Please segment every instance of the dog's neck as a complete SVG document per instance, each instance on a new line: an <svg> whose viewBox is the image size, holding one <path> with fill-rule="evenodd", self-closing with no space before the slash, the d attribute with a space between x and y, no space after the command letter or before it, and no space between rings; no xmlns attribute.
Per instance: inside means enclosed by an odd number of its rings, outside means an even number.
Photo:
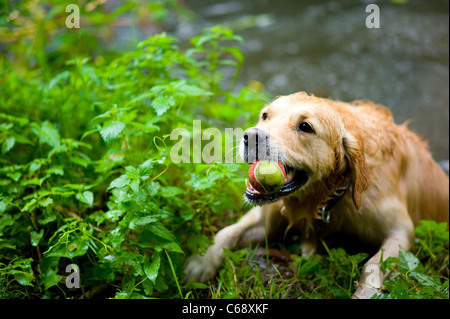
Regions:
<svg viewBox="0 0 450 319"><path fill-rule="evenodd" d="M352 185L352 181L350 180L346 185L335 190L333 194L329 195L329 199L325 202L323 203L321 207L320 206L317 213L319 217L315 218L320 222L322 226L327 226L327 225L330 221L331 217L330 212L331 210L342 198L345 195Z"/></svg>
<svg viewBox="0 0 450 319"><path fill-rule="evenodd" d="M331 210L347 193L352 184L351 179L348 178L340 181L335 180L330 183L324 183L318 182L309 184L303 189L293 195L283 199L284 205L283 215L289 220L289 227L293 226L301 231L308 237L310 232L315 230L317 222L323 229L328 225L331 219Z"/></svg>

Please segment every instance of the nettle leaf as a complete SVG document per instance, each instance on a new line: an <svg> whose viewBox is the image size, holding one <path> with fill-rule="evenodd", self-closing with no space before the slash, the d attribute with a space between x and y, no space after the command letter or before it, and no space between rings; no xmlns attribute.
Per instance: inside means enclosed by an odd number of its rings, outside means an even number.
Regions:
<svg viewBox="0 0 450 319"><path fill-rule="evenodd" d="M89 206L91 206L93 205L94 197L93 193L90 191L85 191L82 193L77 193L75 197L81 202Z"/></svg>
<svg viewBox="0 0 450 319"><path fill-rule="evenodd" d="M29 123L29 119L25 117L19 117L3 113L0 113L0 119L4 119L10 122L16 123L23 127L24 126Z"/></svg>
<svg viewBox="0 0 450 319"><path fill-rule="evenodd" d="M32 161L29 166L29 173L32 174L38 170L43 165L41 164L45 164L45 159L43 160L40 159L36 159Z"/></svg>
<svg viewBox="0 0 450 319"><path fill-rule="evenodd" d="M139 170L141 175L145 175L150 173L152 168L153 168L153 159L150 159L139 165Z"/></svg>
<svg viewBox="0 0 450 319"><path fill-rule="evenodd" d="M121 216L125 213L125 210L115 209L114 210L110 210L106 212L105 217L113 221L118 221Z"/></svg>
<svg viewBox="0 0 450 319"><path fill-rule="evenodd" d="M139 189L140 180L135 180L133 181L132 181L129 185L131 189L134 193L139 193L140 187Z"/></svg>
<svg viewBox="0 0 450 319"><path fill-rule="evenodd" d="M25 286L33 286L32 282L34 279L34 277L32 273L31 274L23 271L22 271L13 270L9 272L14 276L14 278L20 285Z"/></svg>
<svg viewBox="0 0 450 319"><path fill-rule="evenodd" d="M0 218L0 234L5 227L10 226L14 224L14 220L11 214L5 213Z"/></svg>
<svg viewBox="0 0 450 319"><path fill-rule="evenodd" d="M398 270L405 274L416 269L420 263L419 259L415 256L415 255L399 246L399 257Z"/></svg>
<svg viewBox="0 0 450 319"><path fill-rule="evenodd" d="M91 163L91 159L85 155L81 153L78 153L84 157L78 156L70 156L69 159L72 163L79 165L85 168Z"/></svg>
<svg viewBox="0 0 450 319"><path fill-rule="evenodd" d="M20 285L27 286L33 286L32 282L34 281L33 269L32 271L31 262L33 261L30 257L29 259L17 260L12 263L11 268L12 268L9 272Z"/></svg>
<svg viewBox="0 0 450 319"><path fill-rule="evenodd" d="M163 187L160 187L160 189L159 193L164 197L171 197L186 193L187 192L178 187L174 186L167 186Z"/></svg>
<svg viewBox="0 0 450 319"><path fill-rule="evenodd" d="M120 188L125 186L129 184L130 183L130 179L129 179L127 174L124 174L122 175L111 182L109 188L108 186L108 190L111 189L116 188Z"/></svg>
<svg viewBox="0 0 450 319"><path fill-rule="evenodd" d="M114 121L102 129L100 130L100 134L104 140L105 142L109 142L113 140L118 137L125 127L126 126L124 122L120 121Z"/></svg>
<svg viewBox="0 0 450 319"><path fill-rule="evenodd" d="M54 125L48 121L44 121L40 126L36 123L32 123L32 131L38 136L40 145L41 144L47 144L52 147L55 148L60 146L60 141L61 139L58 131Z"/></svg>
<svg viewBox="0 0 450 319"><path fill-rule="evenodd" d="M160 97L156 97L151 103L151 104L155 111L158 116L160 116L167 112L170 108L176 105L176 101L174 97L173 96L165 97L167 96L162 96Z"/></svg>
<svg viewBox="0 0 450 319"><path fill-rule="evenodd" d="M46 89L48 90L46 91L50 91L56 87L59 83L64 81L68 79L70 77L71 73L70 71L64 71L54 76L50 82L48 84Z"/></svg>
<svg viewBox="0 0 450 319"><path fill-rule="evenodd" d="M14 147L16 139L12 136L9 136L5 141L2 146L2 153L4 154L11 150Z"/></svg>
<svg viewBox="0 0 450 319"><path fill-rule="evenodd" d="M158 221L159 219L153 216L148 215L148 216L134 218L130 223L129 229L135 229L139 227L140 226L144 226Z"/></svg>
<svg viewBox="0 0 450 319"><path fill-rule="evenodd" d="M0 213L7 211L8 206L10 206L13 199L10 197L1 197L0 200ZM0 219L4 216L2 215L0 215L1 216Z"/></svg>
<svg viewBox="0 0 450 319"><path fill-rule="evenodd" d="M147 226L147 229L156 235L167 240L171 241L175 241L175 237L162 223L158 222L154 223L153 223Z"/></svg>
<svg viewBox="0 0 450 319"><path fill-rule="evenodd" d="M179 94L191 96L209 96L213 95L213 93L202 88L194 85L186 84L186 81L183 80L178 82L173 86L173 89Z"/></svg>
<svg viewBox="0 0 450 319"><path fill-rule="evenodd" d="M207 176L203 178L200 178L198 174L193 174L191 180L185 183L187 184L187 185L192 187L196 190L204 190L211 187L215 185L216 180L217 180L224 177L226 175L222 172L216 171L213 171Z"/></svg>
<svg viewBox="0 0 450 319"><path fill-rule="evenodd" d="M51 167L45 171L48 174L53 174L55 175L64 176L64 172L63 167L62 165L56 165ZM31 171L31 167L30 165L30 169Z"/></svg>
<svg viewBox="0 0 450 319"><path fill-rule="evenodd" d="M144 262L144 272L148 279L149 279L154 285L159 272L161 261L160 256L157 252L152 256L152 260L151 264L147 259Z"/></svg>
<svg viewBox="0 0 450 319"><path fill-rule="evenodd" d="M36 247L39 243L44 234L44 229L41 229L39 232L39 233L35 231L31 231L30 234L31 242L32 246Z"/></svg>
<svg viewBox="0 0 450 319"><path fill-rule="evenodd" d="M414 272L411 272L410 276L416 280L416 281L425 286L436 286L436 284L433 280L433 278L423 273L416 271L412 271Z"/></svg>
<svg viewBox="0 0 450 319"><path fill-rule="evenodd" d="M53 286L57 285L62 278L62 276L58 275L58 269L59 257L49 257L45 256L42 260L40 264L40 267L42 274L39 284L43 286L47 289Z"/></svg>
<svg viewBox="0 0 450 319"><path fill-rule="evenodd" d="M152 96L154 94L151 91L150 92L146 92L139 95L131 100L131 102L138 102L142 100L146 99Z"/></svg>
<svg viewBox="0 0 450 319"><path fill-rule="evenodd" d="M38 204L42 207L47 207L52 204L54 203L54 202L53 198L49 197L46 198L41 200L40 200Z"/></svg>

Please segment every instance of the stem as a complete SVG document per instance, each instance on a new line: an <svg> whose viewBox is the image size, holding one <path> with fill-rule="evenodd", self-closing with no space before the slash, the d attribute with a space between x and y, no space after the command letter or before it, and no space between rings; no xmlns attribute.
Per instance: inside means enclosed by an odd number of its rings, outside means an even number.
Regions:
<svg viewBox="0 0 450 319"><path fill-rule="evenodd" d="M179 284L172 261L166 249L165 248L165 252L169 262L170 267L176 283L181 299L184 299L183 296L180 285Z"/></svg>
<svg viewBox="0 0 450 319"><path fill-rule="evenodd" d="M42 20L36 22L37 26L36 41L36 58L38 61L42 71L44 78L46 82L50 81L51 77L51 74L45 52L45 28L44 23Z"/></svg>

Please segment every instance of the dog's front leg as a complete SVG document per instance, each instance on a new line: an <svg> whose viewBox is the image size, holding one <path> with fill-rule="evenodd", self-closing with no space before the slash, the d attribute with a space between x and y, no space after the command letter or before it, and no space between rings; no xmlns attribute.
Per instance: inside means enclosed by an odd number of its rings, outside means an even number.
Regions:
<svg viewBox="0 0 450 319"><path fill-rule="evenodd" d="M191 256L187 261L185 267L186 281L195 280L195 281L204 282L213 279L224 258L224 248L231 250L235 248L241 242L248 242L248 238L241 238L252 234L252 228L264 228L264 210L268 209L265 207L254 207L236 223L223 229L217 233L214 239L214 244L210 246L203 256L195 255ZM252 241L256 243L261 241L261 238L256 238ZM260 230L254 232L260 234Z"/></svg>
<svg viewBox="0 0 450 319"><path fill-rule="evenodd" d="M409 249L411 245L410 232L402 231L400 232L395 232L386 238L378 252L367 262L363 268L360 281L359 282L358 287L354 294L354 298L359 299L369 299L376 293L377 293L382 286L385 279L389 274L388 269L384 274L381 268L380 261L382 255L384 260L390 257L398 257L399 253L399 246L407 250Z"/></svg>

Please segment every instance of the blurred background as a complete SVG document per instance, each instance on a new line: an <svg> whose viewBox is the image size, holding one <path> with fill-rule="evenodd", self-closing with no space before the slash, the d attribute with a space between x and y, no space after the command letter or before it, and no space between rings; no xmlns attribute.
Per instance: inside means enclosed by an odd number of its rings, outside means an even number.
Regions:
<svg viewBox="0 0 450 319"><path fill-rule="evenodd" d="M355 1L287 0L273 1L265 0L227 1L185 0L186 6L196 14L195 23L183 23L176 26L175 33L183 37L188 37L198 32L203 27L223 22L235 29L245 40L243 47L245 61L239 80L243 83L253 80L261 82L272 95L283 95L303 90L319 96L348 101L356 99L367 99L388 106L394 114L397 124L412 119L410 126L430 142L430 147L437 160L445 162L449 156L449 1ZM365 8L370 2L379 5L381 25L379 29L369 29L365 27L366 12Z"/></svg>
<svg viewBox="0 0 450 319"><path fill-rule="evenodd" d="M240 46L244 54L245 60L236 87L248 85L267 90L273 97L303 90L318 96L342 100L367 99L388 106L394 114L397 124L411 119L410 127L429 140L431 150L438 161L448 168L449 148L449 0L422 1L418 0L365 1L361 0L326 1L322 0L223 0L180 0L130 1L107 0L77 1L81 11L81 28L69 30L63 27L65 18L64 7L73 1L49 0L41 7L38 1L14 1L3 3L0 12L7 12L9 16L0 19L11 25L27 25L20 16L31 17L31 21L44 19L46 32L43 38L48 56L55 60L70 51L75 56L86 54L97 57L97 62L122 52L132 50L139 41L163 31L178 37L189 47L188 39L200 33L202 29L218 24L231 28L245 40ZM10 29L2 34L0 53L16 54L15 59L25 59L32 47L15 45L13 53L7 45L26 35ZM381 28L369 30L365 25L366 5L376 3L380 7ZM15 16L7 10L8 4L21 6L24 10Z"/></svg>

